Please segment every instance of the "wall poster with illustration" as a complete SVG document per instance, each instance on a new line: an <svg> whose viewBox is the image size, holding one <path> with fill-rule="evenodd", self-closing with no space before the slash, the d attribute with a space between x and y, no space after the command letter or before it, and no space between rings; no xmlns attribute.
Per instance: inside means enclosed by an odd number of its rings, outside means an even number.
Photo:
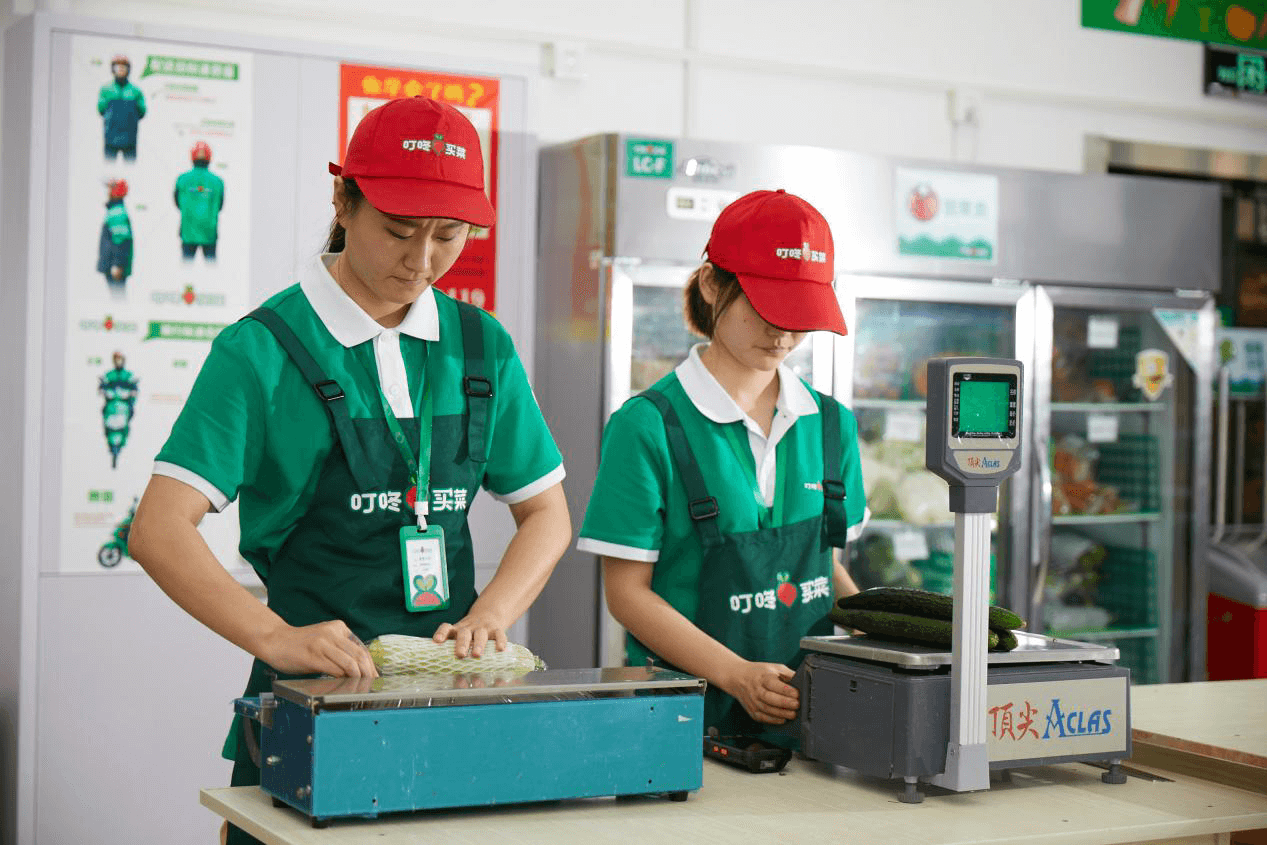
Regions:
<svg viewBox="0 0 1267 845"><path fill-rule="evenodd" d="M136 571L125 547L133 510L152 472L154 461L219 330L245 313L249 300L253 93L251 53L157 40L78 34L70 38L67 108L69 132L65 238L55 249L65 250L65 332L59 572ZM200 530L221 561L237 561L237 516L227 514L205 518Z"/></svg>

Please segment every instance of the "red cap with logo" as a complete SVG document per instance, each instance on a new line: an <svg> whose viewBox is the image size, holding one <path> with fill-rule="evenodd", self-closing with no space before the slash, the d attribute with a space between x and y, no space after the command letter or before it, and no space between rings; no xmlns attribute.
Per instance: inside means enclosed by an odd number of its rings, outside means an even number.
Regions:
<svg viewBox="0 0 1267 845"><path fill-rule="evenodd" d="M191 160L195 162L200 161L210 161L212 157L211 150L208 144L203 141L197 141L191 149Z"/></svg>
<svg viewBox="0 0 1267 845"><path fill-rule="evenodd" d="M848 331L833 287L834 253L831 231L823 216L804 199L781 190L759 190L739 197L724 208L714 223L705 252L710 262L738 276L741 287L758 315L774 326L791 331L828 330L844 336Z"/></svg>
<svg viewBox="0 0 1267 845"><path fill-rule="evenodd" d="M487 228L495 222L495 212L485 192L483 160L478 133L469 120L453 106L422 96L392 100L366 113L354 131L342 166L330 163L331 174L354 178L370 204L385 214L408 217L440 217L456 219Z"/></svg>

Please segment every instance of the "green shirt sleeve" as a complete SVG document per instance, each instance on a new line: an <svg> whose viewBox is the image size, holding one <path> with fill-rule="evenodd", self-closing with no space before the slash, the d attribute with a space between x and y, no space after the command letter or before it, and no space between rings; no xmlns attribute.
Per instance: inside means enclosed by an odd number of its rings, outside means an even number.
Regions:
<svg viewBox="0 0 1267 845"><path fill-rule="evenodd" d="M213 343L187 400L156 460L181 467L210 483L230 501L236 498L245 478L252 477L259 460L259 450L265 439L262 422L264 403L263 395L251 357L240 341L246 331L266 331L263 327L238 323L224 330Z"/></svg>
<svg viewBox="0 0 1267 845"><path fill-rule="evenodd" d="M524 369L508 333L492 316L481 315L485 336L486 362L496 368L495 390L489 423L488 455L483 486L500 499L511 504L524 500L561 481L563 476L562 458L533 394Z"/></svg>
<svg viewBox="0 0 1267 845"><path fill-rule="evenodd" d="M603 432L599 467L580 533L582 539L649 551L660 550L664 533L667 493L670 476L670 461L663 419L651 401L635 398L630 400L610 418Z"/></svg>

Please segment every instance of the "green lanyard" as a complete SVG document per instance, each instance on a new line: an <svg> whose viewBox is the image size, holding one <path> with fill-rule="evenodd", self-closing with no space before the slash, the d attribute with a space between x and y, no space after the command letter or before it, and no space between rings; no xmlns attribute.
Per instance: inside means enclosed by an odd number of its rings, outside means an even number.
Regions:
<svg viewBox="0 0 1267 845"><path fill-rule="evenodd" d="M410 482L415 492L415 507L419 528L426 528L426 517L429 512L430 492L429 488L432 442L431 431L433 423L433 404L431 387L434 380L429 363L429 346L424 346L424 384L419 413L419 455L415 455L399 422L382 390L380 381L376 379L386 423L392 433L393 439L410 473Z"/></svg>
<svg viewBox="0 0 1267 845"><path fill-rule="evenodd" d="M775 487L772 508L765 505L764 500L757 477L757 469L749 441L746 423L742 421L721 426L734 453L742 466L752 472L750 478L754 500L758 508L758 524L760 528L782 525L784 505L784 485L778 483L779 467L785 464L784 436L776 446L776 470Z"/></svg>

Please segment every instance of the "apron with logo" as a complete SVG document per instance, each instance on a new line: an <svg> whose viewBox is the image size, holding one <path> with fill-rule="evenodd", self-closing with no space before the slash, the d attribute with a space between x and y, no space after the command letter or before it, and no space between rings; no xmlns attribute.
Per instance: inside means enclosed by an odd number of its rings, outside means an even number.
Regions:
<svg viewBox="0 0 1267 845"><path fill-rule="evenodd" d="M795 668L802 658L799 642L803 636L829 634L833 628L828 616L833 601L831 548L845 546L848 528L844 506L845 490L840 474L842 456L839 410L833 399L820 395L823 433L823 513L786 525L779 524L781 492L788 479L781 479L775 495L774 520L763 519L757 530L724 534L718 529L718 502L710 493L675 409L662 393L651 389L639 394L655 404L663 417L672 459L685 488L689 511L703 546L698 608L694 620L695 625L748 661L779 663ZM760 734L772 727L755 722L734 698L711 685L705 696L705 728L716 727L722 735Z"/></svg>
<svg viewBox="0 0 1267 845"><path fill-rule="evenodd" d="M485 378L482 333L478 309L458 302L464 348L467 413L433 417L427 432L425 415L395 421L412 444L430 436L430 490L435 491L427 523L443 527L448 564L450 605L444 609L418 613L406 609L399 531L416 520L405 493L410 487L410 471L385 419L351 419L339 384L327 378L300 340L276 313L262 307L248 315L268 327L321 399L329 414L335 437L308 508L273 561L264 580L270 608L290 625L298 627L341 618L364 643L386 632L430 637L441 623L463 619L476 598L473 558L465 508L473 500L484 473L491 383ZM259 784L258 723L237 716L224 750L234 756L232 786ZM253 696L272 690L272 680L292 678L255 659L244 695ZM229 843L248 843L257 841L231 825ZM428 360L425 390L431 390L437 369Z"/></svg>

